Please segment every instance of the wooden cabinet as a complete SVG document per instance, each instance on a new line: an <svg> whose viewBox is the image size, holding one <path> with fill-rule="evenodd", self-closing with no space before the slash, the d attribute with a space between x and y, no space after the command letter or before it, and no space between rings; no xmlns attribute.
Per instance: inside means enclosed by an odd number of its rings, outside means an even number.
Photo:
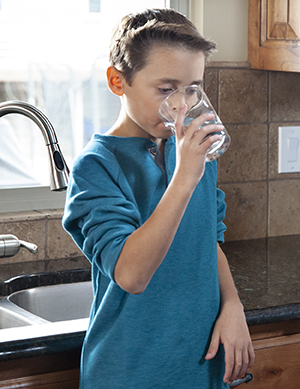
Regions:
<svg viewBox="0 0 300 389"><path fill-rule="evenodd" d="M21 388L48 389L78 389L79 385L79 374L80 350L76 350L76 351L60 353L31 358L27 358L16 360L0 362L0 388L10 389Z"/></svg>
<svg viewBox="0 0 300 389"><path fill-rule="evenodd" d="M255 326L250 328L252 338L256 357L255 362L251 370L254 376L252 382L240 385L239 388L243 389L281 389L285 388L290 389L300 389L300 320L276 323L268 325Z"/></svg>
<svg viewBox="0 0 300 389"><path fill-rule="evenodd" d="M260 69L282 71L300 72L300 0L249 0L248 49L248 59L253 69Z"/></svg>

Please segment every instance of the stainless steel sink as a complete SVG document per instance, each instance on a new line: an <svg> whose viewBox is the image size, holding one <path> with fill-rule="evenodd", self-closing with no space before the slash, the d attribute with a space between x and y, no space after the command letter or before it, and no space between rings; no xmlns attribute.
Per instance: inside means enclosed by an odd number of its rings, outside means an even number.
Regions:
<svg viewBox="0 0 300 389"><path fill-rule="evenodd" d="M47 321L28 312L27 312L15 305L10 303L5 297L0 300L0 329L4 329L18 327L28 326L36 324L42 324L47 322Z"/></svg>
<svg viewBox="0 0 300 389"><path fill-rule="evenodd" d="M53 322L64 321L68 320L81 319L89 317L90 309L93 297L92 286L92 281L85 282L57 285L33 288L31 289L19 291L12 294L8 297L8 302L17 307L31 314L48 321Z"/></svg>

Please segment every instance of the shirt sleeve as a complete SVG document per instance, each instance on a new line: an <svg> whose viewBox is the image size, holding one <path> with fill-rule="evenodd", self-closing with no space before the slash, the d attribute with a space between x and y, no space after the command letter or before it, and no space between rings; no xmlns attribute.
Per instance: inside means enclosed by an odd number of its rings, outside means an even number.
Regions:
<svg viewBox="0 0 300 389"><path fill-rule="evenodd" d="M97 265L103 274L114 280L114 268L123 247L127 239L141 224L140 214L131 190L113 154L106 149L102 149L101 156L91 153L81 156L75 163L70 177L63 220L63 226L70 234L79 247L89 260Z"/></svg>

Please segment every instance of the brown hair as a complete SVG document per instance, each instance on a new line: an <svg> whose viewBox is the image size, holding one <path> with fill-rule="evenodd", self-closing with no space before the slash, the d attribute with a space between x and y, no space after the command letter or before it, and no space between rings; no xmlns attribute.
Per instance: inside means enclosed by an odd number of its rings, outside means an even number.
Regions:
<svg viewBox="0 0 300 389"><path fill-rule="evenodd" d="M110 47L110 64L117 67L121 71L127 82L130 85L136 72L146 66L148 55L151 49L156 45L163 45L203 52L206 60L215 48L215 43L202 37L193 23L188 20L183 14L171 9L150 9L140 13L134 14L130 14L122 18L113 31Z"/></svg>

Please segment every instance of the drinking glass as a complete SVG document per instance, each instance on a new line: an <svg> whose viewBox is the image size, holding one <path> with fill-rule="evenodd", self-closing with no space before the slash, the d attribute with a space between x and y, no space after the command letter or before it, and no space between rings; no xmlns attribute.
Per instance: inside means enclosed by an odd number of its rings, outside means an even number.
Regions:
<svg viewBox="0 0 300 389"><path fill-rule="evenodd" d="M191 121L205 113L212 113L216 116L211 121L207 121L200 127L210 124L219 124L223 125L219 117L215 111L207 96L201 87L197 85L190 85L178 89L171 93L162 103L159 109L159 115L166 127L170 128L174 134L175 132L175 122L180 108L185 104L186 104L188 108L185 116L184 125L187 129ZM219 132L208 134L203 141L213 134L218 134L222 135L221 140L214 142L207 151L206 161L211 161L222 155L229 147L231 140L224 126L223 129Z"/></svg>

